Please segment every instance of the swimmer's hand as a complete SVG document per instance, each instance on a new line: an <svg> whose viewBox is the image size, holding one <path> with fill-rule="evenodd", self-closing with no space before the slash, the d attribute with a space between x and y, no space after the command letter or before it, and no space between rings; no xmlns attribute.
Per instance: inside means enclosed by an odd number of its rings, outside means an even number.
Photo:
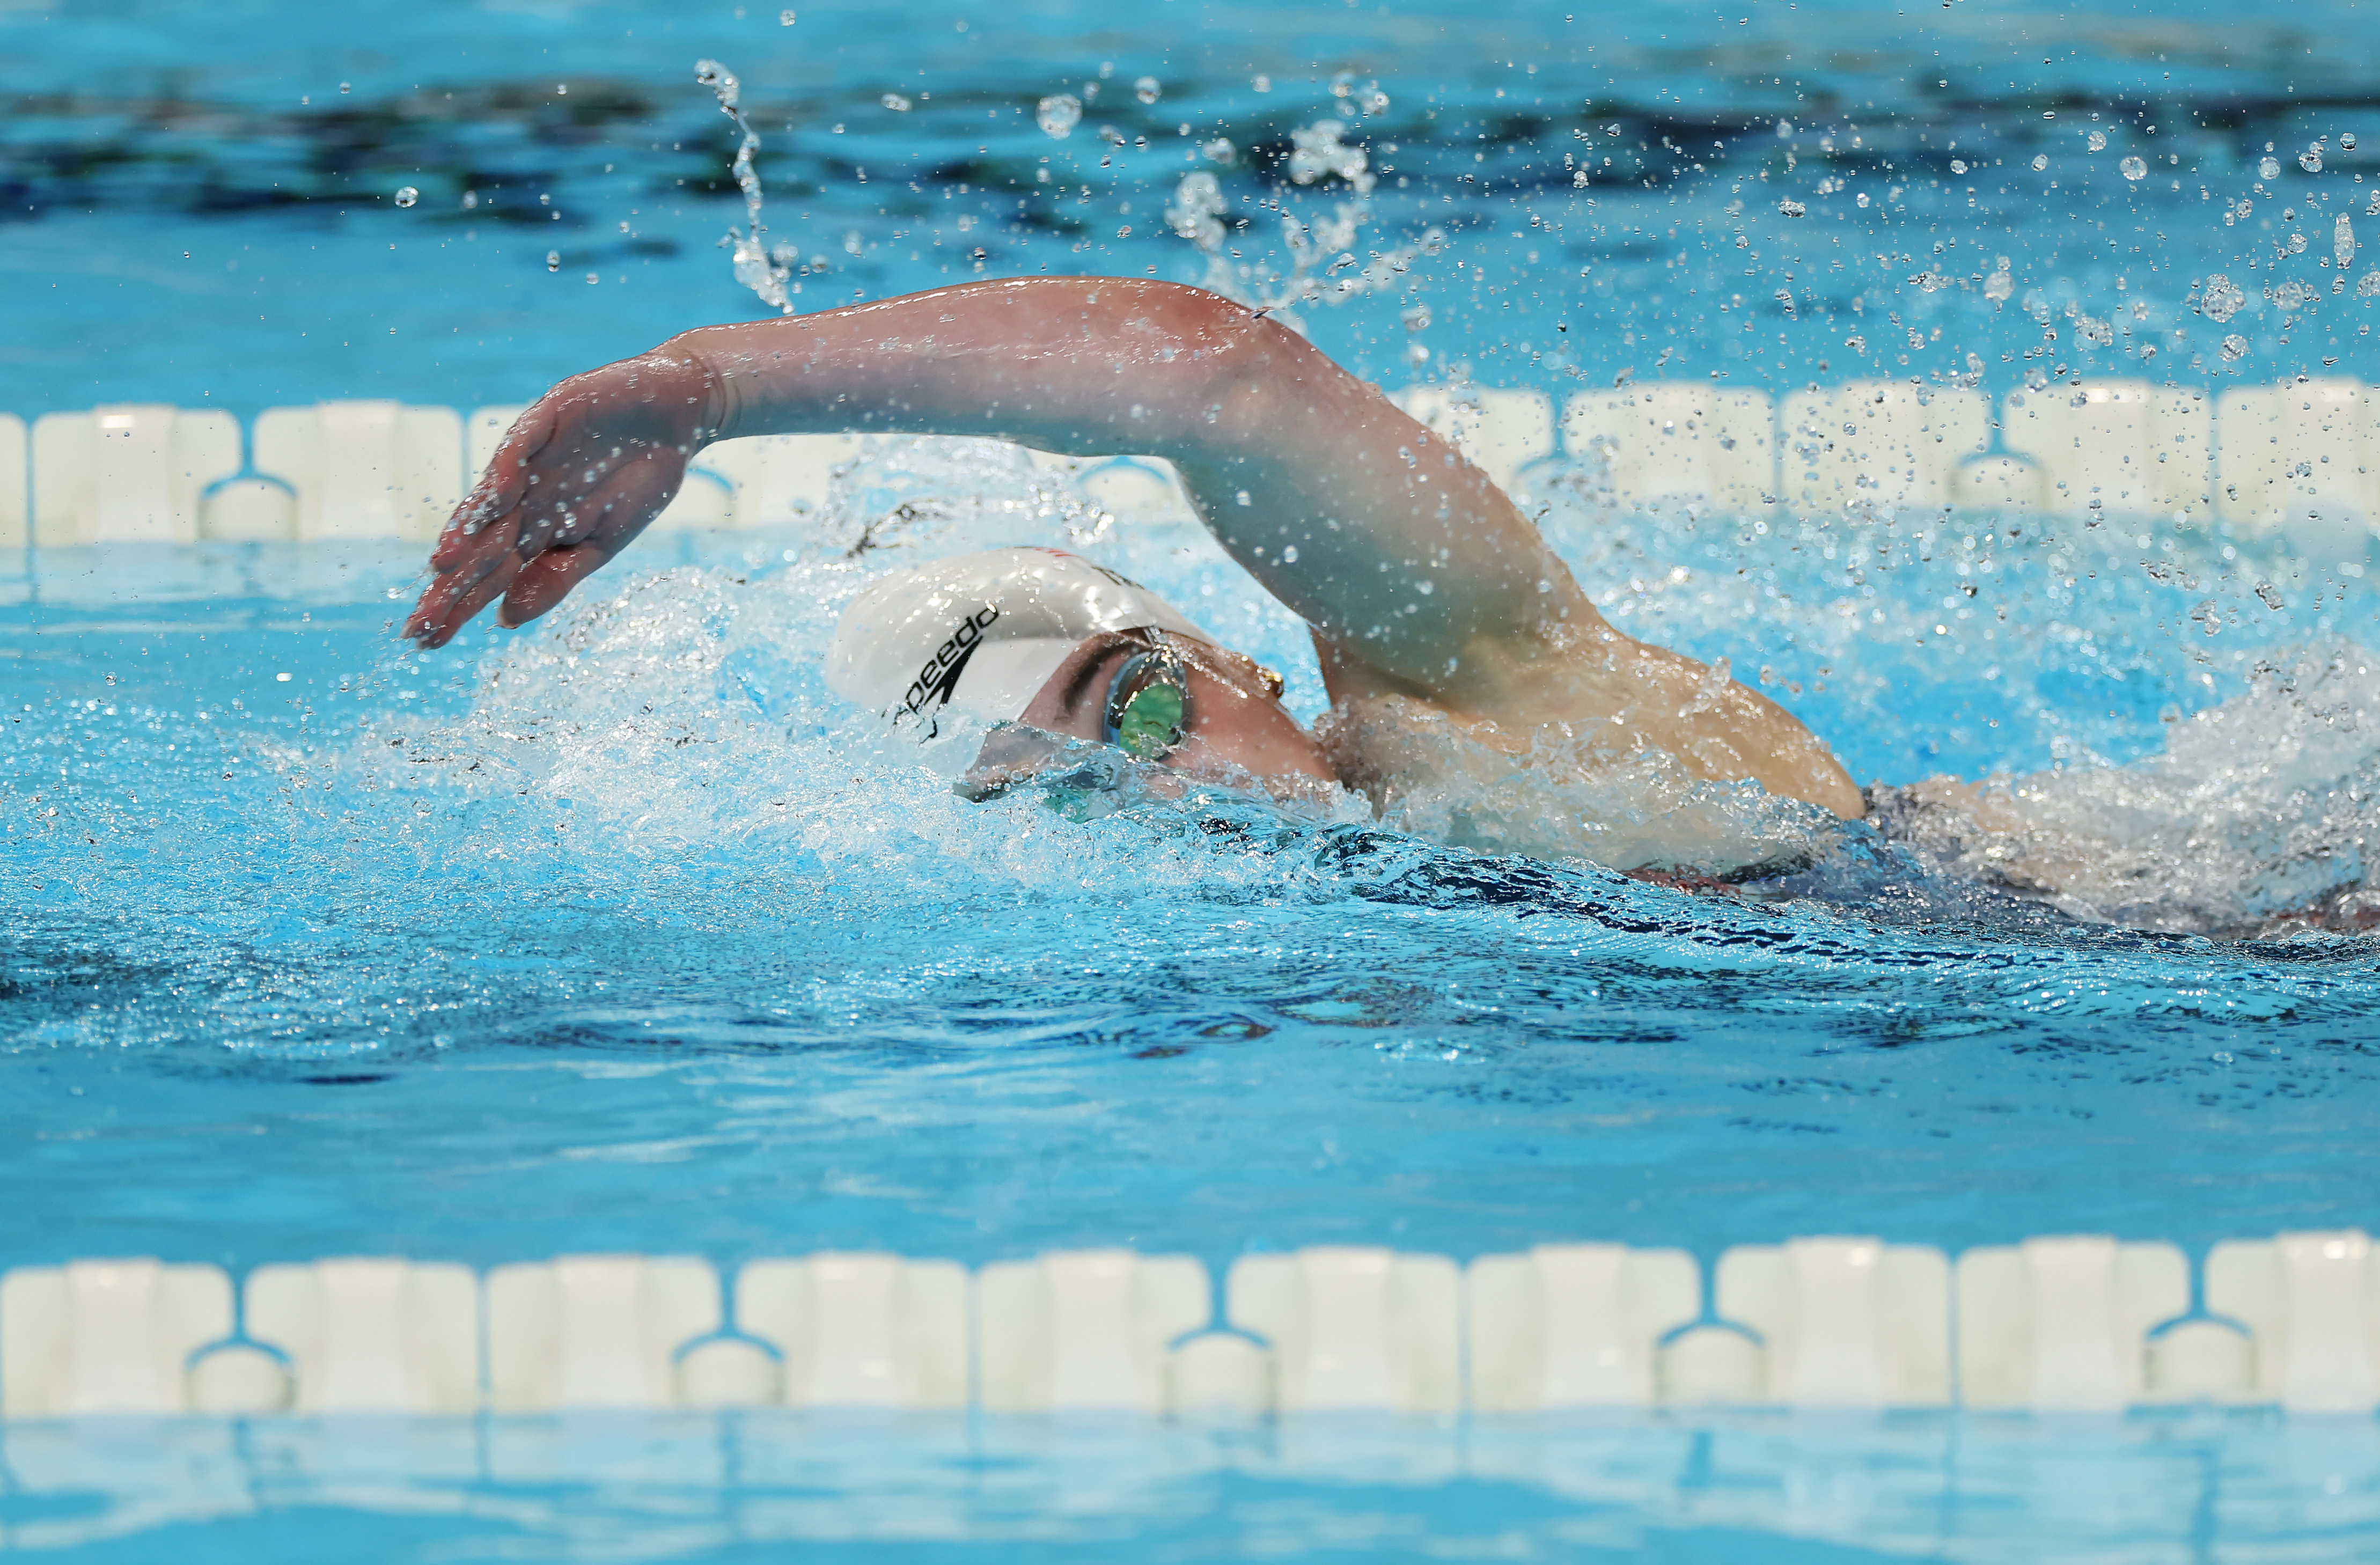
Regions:
<svg viewBox="0 0 2380 1565"><path fill-rule="evenodd" d="M547 393L516 420L477 486L451 517L429 561L432 577L405 625L404 636L426 649L443 646L482 609L501 597L498 622L510 628L541 616L637 536L677 492L699 438L710 378L692 360L659 350L570 378Z"/></svg>

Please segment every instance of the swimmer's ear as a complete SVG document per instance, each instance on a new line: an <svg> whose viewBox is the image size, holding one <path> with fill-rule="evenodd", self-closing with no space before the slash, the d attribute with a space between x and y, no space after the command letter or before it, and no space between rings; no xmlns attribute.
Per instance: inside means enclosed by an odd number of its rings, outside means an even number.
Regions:
<svg viewBox="0 0 2380 1565"><path fill-rule="evenodd" d="M543 615L561 601L583 579L612 558L610 551L592 541L566 547L550 548L528 562L512 580L498 609L498 624L507 628L516 627Z"/></svg>

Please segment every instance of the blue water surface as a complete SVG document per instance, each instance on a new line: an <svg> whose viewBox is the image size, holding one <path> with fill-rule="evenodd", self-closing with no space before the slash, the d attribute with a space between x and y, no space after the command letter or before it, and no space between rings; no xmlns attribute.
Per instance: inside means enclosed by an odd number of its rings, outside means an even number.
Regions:
<svg viewBox="0 0 2380 1565"><path fill-rule="evenodd" d="M2323 873L2216 919L2182 854L2126 928L1875 855L1755 896L1691 896L1597 868L1454 849L1358 818L1282 819L1226 799L1067 823L1025 798L978 807L870 739L818 680L832 613L865 576L816 531L648 539L553 620L418 656L391 642L419 554L402 545L39 551L1 565L0 1266L133 1254L229 1267L376 1253L480 1265L614 1248L737 1261L833 1246L988 1261L1087 1244L1233 1256L1342 1241L1470 1256L1566 1239L1723 1248L1832 1231L1955 1248L2067 1231L2208 1244L2291 1228L2371 1226L2380 998L2368 936L2273 925L2296 893L2358 879L2368 762L2290 773L2277 815L2336 813ZM2010 391L2052 368L2217 385L2326 370L2380 380L2362 299L2314 265L2377 150L2361 11L1835 6L1586 13L1405 5L800 8L574 4L303 6L2 7L0 406L25 415L126 397L237 410L346 395L502 403L693 324L762 312L726 273L729 135L692 63L724 58L756 106L772 234L797 242L805 309L982 274L1209 273L1161 213L1184 172L1317 216L1355 192L1281 184L1292 130L1335 115L1379 171L1358 249L1415 249L1397 284L1300 319L1359 373L1570 390L1628 373L1787 390L1872 373ZM1598 1426L1081 1431L715 1417L357 1432L292 1424L12 1427L0 1437L0 1542L101 1559L746 1559L804 1541L827 1558L2362 1559L2380 1487L2371 1427L2250 1414L2087 1423L1675 1415ZM1555 540L1621 627L1730 664L1813 723L1862 781L2155 764L2196 714L2228 710L2240 752L2380 728L2362 578L2210 528L1993 530L1972 517L1809 534L1598 512L1536 474ZM1322 703L1299 627L1184 529L1073 535L986 512L916 543L1072 542L1148 579ZM2227 361L2192 292L2216 269L2321 283L2301 317L2251 294ZM965 504L1023 481L985 455L889 448L870 460ZM2123 327L2105 347L2041 333L2070 305ZM1065 140L1033 124L1038 99L1097 85ZM2002 306L1973 282L2006 255L2019 288ZM1292 264L1261 224L1245 259Z"/></svg>

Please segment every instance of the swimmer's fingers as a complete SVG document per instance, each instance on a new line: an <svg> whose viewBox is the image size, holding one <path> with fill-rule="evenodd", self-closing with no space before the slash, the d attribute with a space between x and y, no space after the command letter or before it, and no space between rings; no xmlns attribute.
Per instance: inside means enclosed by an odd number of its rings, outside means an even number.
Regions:
<svg viewBox="0 0 2380 1565"><path fill-rule="evenodd" d="M452 514L431 557L431 568L442 575L454 570L472 557L495 525L518 509L529 487L531 461L550 443L557 425L550 396L528 407L516 419L475 486Z"/></svg>
<svg viewBox="0 0 2380 1565"><path fill-rule="evenodd" d="M523 569L522 562L505 546L488 549L483 555L436 578L429 585L406 625L405 636L428 650L443 645L489 603L502 596Z"/></svg>
<svg viewBox="0 0 2380 1565"><path fill-rule="evenodd" d="M683 458L676 460L633 461L611 472L597 490L580 497L565 525L550 534L541 549L529 552L505 593L498 622L508 628L529 623L551 610L584 579L624 550L666 506L684 479Z"/></svg>
<svg viewBox="0 0 2380 1565"><path fill-rule="evenodd" d="M550 549L537 555L513 576L498 613L498 624L510 629L540 617L557 604L582 580L607 562L613 552L601 542L590 541L576 545Z"/></svg>
<svg viewBox="0 0 2380 1565"><path fill-rule="evenodd" d="M636 464L615 474L595 492L580 496L556 522L524 540L521 516L513 514L469 540L469 548L454 552L452 567L430 584L407 627L407 635L430 649L443 645L492 601L505 600L499 622L509 629L550 612L579 582L626 546L664 506L675 489L662 465Z"/></svg>
<svg viewBox="0 0 2380 1565"><path fill-rule="evenodd" d="M428 649L443 645L477 612L501 593L522 564L513 546L518 530L515 517L507 516L473 535L464 536L453 525L431 562L433 574L405 625L403 635Z"/></svg>
<svg viewBox="0 0 2380 1565"><path fill-rule="evenodd" d="M516 545L523 529L522 499L529 491L529 469L534 457L551 442L556 420L543 400L518 417L476 486L450 517L429 560L432 576L406 623L404 636L428 649L445 644L478 612L503 593L521 565Z"/></svg>
<svg viewBox="0 0 2380 1565"><path fill-rule="evenodd" d="M566 410L558 413L550 395L519 417L472 492L451 517L429 563L434 575L405 626L405 635L428 649L442 646L476 614L504 593L521 570L558 538L566 539L577 528L577 514L558 469L570 456L557 438L564 431Z"/></svg>

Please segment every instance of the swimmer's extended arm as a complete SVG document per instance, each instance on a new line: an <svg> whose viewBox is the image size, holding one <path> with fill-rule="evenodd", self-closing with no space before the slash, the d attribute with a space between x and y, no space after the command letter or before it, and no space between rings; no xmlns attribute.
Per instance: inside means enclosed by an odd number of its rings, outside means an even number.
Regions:
<svg viewBox="0 0 2380 1565"><path fill-rule="evenodd" d="M808 316L694 330L649 354L568 380L526 412L431 557L436 574L407 631L433 647L499 595L506 625L536 618L633 538L674 493L689 454L710 441L753 434L857 431L991 436L1072 455L1151 454L1178 467L1203 518L1234 557L1313 628L1333 697L1406 695L1523 733L1548 721L1599 724L1672 752L1710 778L1757 777L1767 787L1856 816L1862 807L1851 780L1799 722L1764 698L1691 661L1620 635L1602 619L1528 521L1478 468L1292 331L1215 295L1174 285L1116 279L1032 279L966 285Z"/></svg>

